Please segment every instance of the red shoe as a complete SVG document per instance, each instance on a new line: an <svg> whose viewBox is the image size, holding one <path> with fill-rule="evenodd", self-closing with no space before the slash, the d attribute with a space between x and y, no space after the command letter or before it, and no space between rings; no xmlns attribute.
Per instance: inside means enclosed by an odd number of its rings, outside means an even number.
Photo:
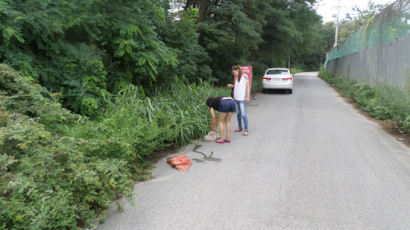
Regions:
<svg viewBox="0 0 410 230"><path fill-rule="evenodd" d="M229 143L232 141L229 139L225 139L224 142Z"/></svg>
<svg viewBox="0 0 410 230"><path fill-rule="evenodd" d="M216 140L216 144L217 143L223 144L224 142L224 140Z"/></svg>

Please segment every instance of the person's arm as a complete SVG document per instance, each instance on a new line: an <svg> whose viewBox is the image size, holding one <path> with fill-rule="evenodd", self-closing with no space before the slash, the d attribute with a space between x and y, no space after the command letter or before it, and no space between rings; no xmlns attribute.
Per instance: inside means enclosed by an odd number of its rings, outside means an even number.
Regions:
<svg viewBox="0 0 410 230"><path fill-rule="evenodd" d="M234 88L233 84L227 84L227 87L230 88Z"/></svg>
<svg viewBox="0 0 410 230"><path fill-rule="evenodd" d="M210 123L210 126L215 133L216 131L216 117L215 113L214 108L211 107L210 110L211 115L212 119Z"/></svg>
<svg viewBox="0 0 410 230"><path fill-rule="evenodd" d="M250 85L249 78L246 84L247 97L246 100L247 104L250 100Z"/></svg>

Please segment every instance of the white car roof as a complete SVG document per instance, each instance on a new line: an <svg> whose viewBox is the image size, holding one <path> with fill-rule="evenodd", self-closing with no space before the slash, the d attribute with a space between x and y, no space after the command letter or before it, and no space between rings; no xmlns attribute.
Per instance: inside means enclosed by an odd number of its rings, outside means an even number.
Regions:
<svg viewBox="0 0 410 230"><path fill-rule="evenodd" d="M266 70L288 70L290 69L284 68L269 68Z"/></svg>

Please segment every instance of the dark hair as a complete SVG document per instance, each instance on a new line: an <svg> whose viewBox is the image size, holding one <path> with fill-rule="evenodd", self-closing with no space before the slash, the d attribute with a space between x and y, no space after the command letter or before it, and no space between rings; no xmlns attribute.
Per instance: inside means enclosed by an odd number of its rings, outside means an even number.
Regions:
<svg viewBox="0 0 410 230"><path fill-rule="evenodd" d="M238 83L241 79L241 77L243 73L240 67L240 65L235 65L230 69L234 70L238 70Z"/></svg>
<svg viewBox="0 0 410 230"><path fill-rule="evenodd" d="M208 107L212 107L211 106L215 98L213 97L209 97L208 99L207 97L206 104Z"/></svg>

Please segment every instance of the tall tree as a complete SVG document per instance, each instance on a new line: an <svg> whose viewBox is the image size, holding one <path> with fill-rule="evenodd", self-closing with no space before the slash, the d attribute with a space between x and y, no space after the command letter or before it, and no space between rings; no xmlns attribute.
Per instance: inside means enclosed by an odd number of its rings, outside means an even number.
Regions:
<svg viewBox="0 0 410 230"><path fill-rule="evenodd" d="M60 92L62 100L66 106L75 111L89 115L91 111L98 111L98 107L102 105L104 96L108 91L115 92L130 83L143 85L145 87L152 87L158 79L167 76L159 74L159 70L165 66L175 66L177 61L174 53L166 46L158 35L157 28L165 23L165 6L168 1L156 0L124 0L120 2L111 0L94 1L90 0L56 0L52 1L34 0L21 1L3 0L0 5L0 25L2 29L0 49L0 61L10 64L26 75L34 76L37 80L53 92Z"/></svg>
<svg viewBox="0 0 410 230"><path fill-rule="evenodd" d="M200 22L204 21L206 16L206 12L208 7L209 0L200 0L199 3L199 16L198 21Z"/></svg>
<svg viewBox="0 0 410 230"><path fill-rule="evenodd" d="M210 65L213 70L215 79L222 83L231 79L229 72L230 66L238 63L245 64L249 63L248 59L251 51L255 51L262 40L260 35L262 31L261 24L247 15L244 9L246 5L253 1L246 1L235 0L231 1L214 1L210 2L206 18L198 27L200 34L200 43L207 51L210 55L212 60Z"/></svg>

